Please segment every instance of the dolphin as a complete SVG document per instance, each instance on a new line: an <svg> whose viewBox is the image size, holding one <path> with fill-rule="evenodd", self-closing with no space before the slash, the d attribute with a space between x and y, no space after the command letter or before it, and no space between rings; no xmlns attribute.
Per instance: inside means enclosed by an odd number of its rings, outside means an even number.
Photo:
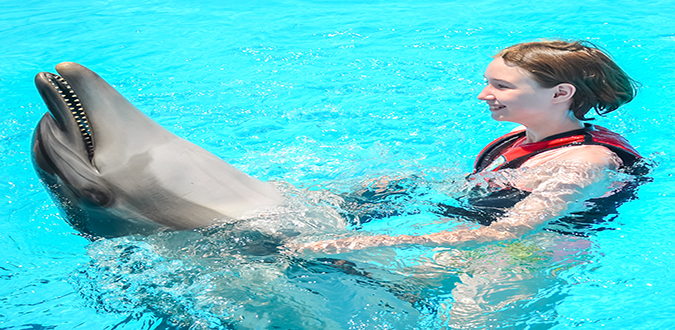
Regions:
<svg viewBox="0 0 675 330"><path fill-rule="evenodd" d="M35 129L32 142L32 159L37 173L63 212L68 223L85 236L93 239L103 237L108 238L136 234L147 235L166 230L184 230L231 222L272 210L283 204L283 197L272 184L258 180L244 173L200 147L176 136L145 115L97 74L81 65L71 62L63 62L55 67L59 75L43 72L37 74L35 81L37 88L49 110L42 118Z"/></svg>

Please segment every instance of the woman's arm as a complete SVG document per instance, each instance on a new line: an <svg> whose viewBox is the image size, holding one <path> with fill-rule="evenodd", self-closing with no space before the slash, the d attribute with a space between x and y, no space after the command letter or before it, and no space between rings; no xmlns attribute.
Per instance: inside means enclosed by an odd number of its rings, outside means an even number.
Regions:
<svg viewBox="0 0 675 330"><path fill-rule="evenodd" d="M620 160L610 151L603 147L592 146L591 148L571 148L553 161L548 162L531 171L524 171L524 185L531 187L532 191L530 195L518 203L500 219L488 226L469 229L458 229L417 236L406 235L394 236L383 235L365 236L358 236L334 240L314 242L295 246L295 250L308 250L339 253L343 251L378 246L387 246L405 244L440 245L460 245L464 243L478 243L514 239L541 227L550 220L560 215L568 208L568 204L583 198L588 199L589 190L596 188L601 190L600 194L605 192L606 186L597 187L596 183L600 182L608 169L614 169L620 166Z"/></svg>

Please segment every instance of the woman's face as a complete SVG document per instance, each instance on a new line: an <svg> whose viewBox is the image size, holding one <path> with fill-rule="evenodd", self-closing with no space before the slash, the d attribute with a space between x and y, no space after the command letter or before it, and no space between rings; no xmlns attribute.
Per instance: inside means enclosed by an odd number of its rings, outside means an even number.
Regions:
<svg viewBox="0 0 675 330"><path fill-rule="evenodd" d="M485 72L485 77L487 81L487 85L478 96L479 99L487 102L493 119L500 121L506 121L518 123L527 126L536 125L546 121L552 104L551 101L555 94L555 88L543 88L533 79L530 73L519 67L506 62L499 56L489 64Z"/></svg>

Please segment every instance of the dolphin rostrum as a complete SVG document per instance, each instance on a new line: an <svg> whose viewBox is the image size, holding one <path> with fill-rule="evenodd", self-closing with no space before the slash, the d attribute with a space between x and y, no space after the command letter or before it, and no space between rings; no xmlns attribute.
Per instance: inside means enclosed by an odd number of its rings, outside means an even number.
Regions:
<svg viewBox="0 0 675 330"><path fill-rule="evenodd" d="M43 72L35 77L36 86L50 111L43 116L34 133L32 148L33 162L37 172L64 212L68 222L81 233L95 237L113 237L134 234L149 234L164 230L181 230L208 226L215 223L233 221L275 208L283 203L282 195L270 184L257 180L242 172L205 150L176 136L145 115L94 72L76 63L65 62L55 66L59 75Z"/></svg>

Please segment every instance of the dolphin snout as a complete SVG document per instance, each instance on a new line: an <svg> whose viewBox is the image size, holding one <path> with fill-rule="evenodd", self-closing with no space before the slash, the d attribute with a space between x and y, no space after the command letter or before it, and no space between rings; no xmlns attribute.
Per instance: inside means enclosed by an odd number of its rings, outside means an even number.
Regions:
<svg viewBox="0 0 675 330"><path fill-rule="evenodd" d="M58 64L56 66L57 71L64 70L66 70L71 67L82 67L82 66L74 62L70 62L66 61Z"/></svg>

